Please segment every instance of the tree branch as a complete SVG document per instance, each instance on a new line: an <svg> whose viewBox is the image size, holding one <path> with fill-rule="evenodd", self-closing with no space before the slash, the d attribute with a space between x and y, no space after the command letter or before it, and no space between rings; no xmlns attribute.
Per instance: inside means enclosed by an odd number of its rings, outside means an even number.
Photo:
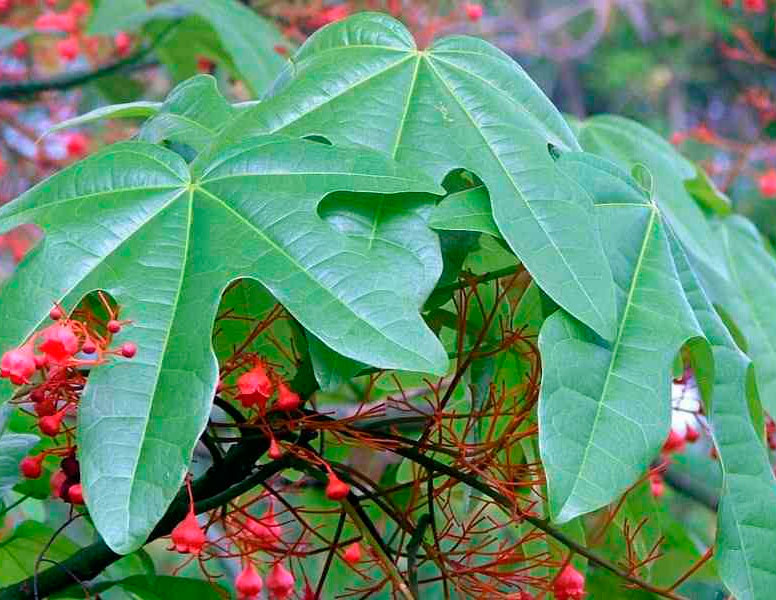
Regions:
<svg viewBox="0 0 776 600"><path fill-rule="evenodd" d="M13 100L22 98L46 91L63 91L75 87L124 71L144 68L155 65L155 62L143 62L150 54L181 21L174 21L167 27L147 45L128 57L102 66L95 69L69 73L41 80L24 81L17 83L0 85L0 100Z"/></svg>

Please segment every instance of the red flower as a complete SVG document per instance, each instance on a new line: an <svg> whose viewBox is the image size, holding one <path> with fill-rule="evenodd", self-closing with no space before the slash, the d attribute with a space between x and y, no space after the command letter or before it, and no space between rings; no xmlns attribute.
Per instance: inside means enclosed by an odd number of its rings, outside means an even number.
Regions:
<svg viewBox="0 0 776 600"><path fill-rule="evenodd" d="M295 581L293 575L280 563L276 563L266 578L267 587L270 593L270 597L280 600L286 600L292 594Z"/></svg>
<svg viewBox="0 0 776 600"><path fill-rule="evenodd" d="M767 4L766 0L743 0L743 7L746 12L759 13L764 13L767 8Z"/></svg>
<svg viewBox="0 0 776 600"><path fill-rule="evenodd" d="M238 593L238 597L245 600L255 600L261 592L263 587L262 579L251 561L247 566L239 573L235 580L235 587Z"/></svg>
<svg viewBox="0 0 776 600"><path fill-rule="evenodd" d="M39 348L51 361L59 363L66 361L74 355L79 349L79 340L69 325L65 323L59 324L59 323L49 327L43 331L44 341Z"/></svg>
<svg viewBox="0 0 776 600"><path fill-rule="evenodd" d="M349 486L341 480L333 472L329 474L328 483L326 489L326 494L329 499L337 501L341 501L348 496L350 490Z"/></svg>
<svg viewBox="0 0 776 600"><path fill-rule="evenodd" d="M351 10L347 4L338 4L322 10L318 13L310 18L308 22L311 27L318 28L345 18L350 14Z"/></svg>
<svg viewBox="0 0 776 600"><path fill-rule="evenodd" d="M244 407L259 406L264 406L266 402L271 396L273 392L273 385L264 368L260 363L252 369L244 373L238 378L237 383L239 393L237 397Z"/></svg>
<svg viewBox="0 0 776 600"><path fill-rule="evenodd" d="M282 381L278 386L278 398L276 404L278 408L285 411L289 411L297 409L301 405L301 400L298 394L292 390Z"/></svg>
<svg viewBox="0 0 776 600"><path fill-rule="evenodd" d="M87 154L88 148L88 140L87 136L79 132L68 134L65 143L67 152L70 157L75 158L79 158Z"/></svg>
<svg viewBox="0 0 776 600"><path fill-rule="evenodd" d="M352 565L357 564L361 559L361 549L359 544L356 542L348 546L345 551L343 557L345 561Z"/></svg>
<svg viewBox="0 0 776 600"><path fill-rule="evenodd" d="M56 46L59 56L68 63L76 59L80 52L80 46L78 38L75 36L70 36L57 42Z"/></svg>
<svg viewBox="0 0 776 600"><path fill-rule="evenodd" d="M766 198L772 198L776 197L776 169L771 168L758 177L758 184L761 195Z"/></svg>
<svg viewBox="0 0 776 600"><path fill-rule="evenodd" d="M557 600L582 600L585 595L585 581L584 576L571 565L567 564L553 584L553 591Z"/></svg>
<svg viewBox="0 0 776 600"><path fill-rule="evenodd" d="M206 537L199 524L192 508L185 517L172 531L171 536L173 547L176 551L183 554L186 553L199 554L201 551L206 541Z"/></svg>
<svg viewBox="0 0 776 600"><path fill-rule="evenodd" d="M5 353L0 361L0 376L3 378L9 378L14 385L20 385L28 383L30 378L34 373L36 369L36 365L33 353L30 348L25 347L17 349L13 349Z"/></svg>
<svg viewBox="0 0 776 600"><path fill-rule="evenodd" d="M131 40L130 35L123 31L119 31L114 38L114 42L117 54L123 57L129 54L131 47Z"/></svg>
<svg viewBox="0 0 776 600"><path fill-rule="evenodd" d="M468 3L464 6L467 18L472 22L476 22L480 20L484 14L484 10L482 4L472 3Z"/></svg>
<svg viewBox="0 0 776 600"><path fill-rule="evenodd" d="M664 444L662 452L666 453L679 452L683 450L685 446L685 438L682 436L672 428Z"/></svg>

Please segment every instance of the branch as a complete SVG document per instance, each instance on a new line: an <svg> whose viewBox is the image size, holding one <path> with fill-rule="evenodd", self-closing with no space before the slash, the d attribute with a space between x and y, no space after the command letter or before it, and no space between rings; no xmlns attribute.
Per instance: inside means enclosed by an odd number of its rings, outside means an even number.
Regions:
<svg viewBox="0 0 776 600"><path fill-rule="evenodd" d="M65 74L41 80L23 81L19 83L0 85L0 100L10 100L22 98L46 91L62 91L94 81L125 70L145 68L157 64L153 62L142 62L167 36L181 21L174 21L167 27L147 45L128 57L102 66L96 69L88 70Z"/></svg>

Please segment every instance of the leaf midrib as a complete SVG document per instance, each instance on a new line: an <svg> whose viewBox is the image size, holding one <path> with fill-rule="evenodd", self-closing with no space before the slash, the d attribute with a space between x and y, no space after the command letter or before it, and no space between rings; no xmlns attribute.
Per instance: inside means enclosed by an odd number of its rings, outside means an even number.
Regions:
<svg viewBox="0 0 776 600"><path fill-rule="evenodd" d="M190 186L175 198L177 199L184 193L188 192L189 196L188 201L186 238L182 254L183 261L180 272L175 298L171 306L173 314L166 332L162 346L152 388L153 394L150 401L146 405L146 413L141 436L138 445L138 450L132 471L129 477L130 485L127 496L126 511L126 522L125 533L129 535L130 527L130 520L133 513L130 509L134 492L137 482L136 474L140 464L151 415L157 395L158 384L164 365L171 334L175 321L175 315L179 301L188 264L188 256L191 239L191 231L193 223L193 187ZM156 214L157 217L164 209L160 209ZM166 207L172 204L168 203Z"/></svg>
<svg viewBox="0 0 776 600"><path fill-rule="evenodd" d="M561 513L563 509L574 496L578 485L582 477L581 475L588 460L588 456L603 408L605 404L604 400L607 396L608 388L616 358L618 354L629 312L633 304L632 299L638 284L643 261L650 244L650 238L657 213L657 208L653 205L641 205L650 209L650 217L644 231L644 239L637 259L621 319L619 324L617 336L611 350L611 357L600 396L600 400L597 404L590 437L590 441L586 444L581 461L576 473L573 485L557 514Z"/></svg>

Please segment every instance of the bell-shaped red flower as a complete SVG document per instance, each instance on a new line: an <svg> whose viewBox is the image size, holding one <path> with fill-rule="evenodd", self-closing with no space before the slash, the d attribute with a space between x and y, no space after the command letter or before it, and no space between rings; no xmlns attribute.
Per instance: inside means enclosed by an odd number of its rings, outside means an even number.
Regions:
<svg viewBox="0 0 776 600"><path fill-rule="evenodd" d="M237 380L237 384L239 392L237 397L243 406L247 408L254 406L264 406L273 393L273 385L263 366L259 364L252 369L242 374Z"/></svg>
<svg viewBox="0 0 776 600"><path fill-rule="evenodd" d="M571 565L568 564L554 581L553 586L553 591L557 600L582 600L585 595L585 577Z"/></svg>
<svg viewBox="0 0 776 600"><path fill-rule="evenodd" d="M263 582L253 563L249 562L243 570L238 575L235 580L235 586L239 598L243 600L256 600L261 592L263 587Z"/></svg>
<svg viewBox="0 0 776 600"><path fill-rule="evenodd" d="M266 578L266 582L270 597L276 600L286 600L293 592L295 581L293 575L278 562L274 566Z"/></svg>
<svg viewBox="0 0 776 600"><path fill-rule="evenodd" d="M333 472L329 474L328 483L326 489L326 496L332 500L340 501L346 498L350 490L349 486L341 480Z"/></svg>
<svg viewBox="0 0 776 600"><path fill-rule="evenodd" d="M196 554L200 553L206 541L206 537L198 522L193 509L190 509L186 516L173 530L171 536L173 547L176 551L183 554L187 553Z"/></svg>
<svg viewBox="0 0 776 600"><path fill-rule="evenodd" d="M291 389L288 386L285 382L280 382L278 386L278 398L276 402L277 408L284 411L291 411L297 409L301 404L301 399L299 395Z"/></svg>

